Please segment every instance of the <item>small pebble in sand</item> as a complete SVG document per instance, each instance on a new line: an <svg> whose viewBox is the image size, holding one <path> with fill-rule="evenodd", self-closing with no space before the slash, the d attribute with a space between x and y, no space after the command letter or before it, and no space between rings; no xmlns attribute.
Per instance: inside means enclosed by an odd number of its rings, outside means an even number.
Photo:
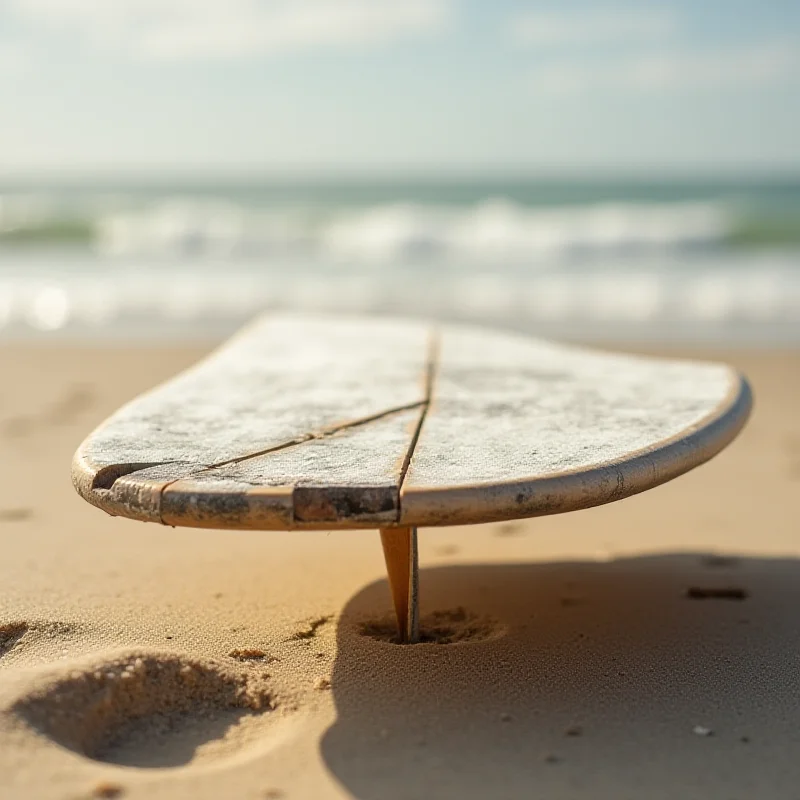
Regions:
<svg viewBox="0 0 800 800"><path fill-rule="evenodd" d="M296 632L289 638L292 640L299 640L299 641L312 639L317 635L317 631L333 619L333 614L321 616L308 622L307 627L304 629Z"/></svg>
<svg viewBox="0 0 800 800"><path fill-rule="evenodd" d="M747 599L748 593L745 589L738 587L731 586L719 587L706 587L692 586L687 591L687 597L691 599L700 600L712 599L735 600L739 601Z"/></svg>
<svg viewBox="0 0 800 800"><path fill-rule="evenodd" d="M253 710L259 711L265 703L264 698L259 696L255 696L250 699L248 705ZM267 705L269 702L267 700Z"/></svg>
<svg viewBox="0 0 800 800"><path fill-rule="evenodd" d="M713 568L728 568L737 566L740 560L735 557L713 554L709 554L701 557L701 564L706 567Z"/></svg>
<svg viewBox="0 0 800 800"><path fill-rule="evenodd" d="M512 716L511 714L507 712L503 712L500 716L500 720L503 722L508 722L512 721Z"/></svg>
<svg viewBox="0 0 800 800"><path fill-rule="evenodd" d="M750 738L747 736L743 736L740 738L740 742L744 744L746 744L750 743Z"/></svg>
<svg viewBox="0 0 800 800"><path fill-rule="evenodd" d="M285 793L281 790L276 788L270 788L265 791L263 797L269 800L278 800L281 798L285 797Z"/></svg>
<svg viewBox="0 0 800 800"><path fill-rule="evenodd" d="M92 796L96 798L102 798L107 799L120 797L124 792L123 786L112 782L103 782L96 785L93 789Z"/></svg>
<svg viewBox="0 0 800 800"><path fill-rule="evenodd" d="M498 525L495 532L495 536L502 537L514 536L523 532L523 528L520 524L512 522L504 523Z"/></svg>
<svg viewBox="0 0 800 800"><path fill-rule="evenodd" d="M273 660L266 651L256 648L243 648L230 651L228 655L231 657L241 661L254 660Z"/></svg>
<svg viewBox="0 0 800 800"><path fill-rule="evenodd" d="M565 729L564 735L568 737L580 737L583 733L583 727L579 725L572 725Z"/></svg>
<svg viewBox="0 0 800 800"><path fill-rule="evenodd" d="M555 764L560 762L560 757L552 753L548 753L543 756L543 762L550 764Z"/></svg>
<svg viewBox="0 0 800 800"><path fill-rule="evenodd" d="M707 727L700 725L696 725L692 730L693 733L698 736L708 737L713 735L713 730Z"/></svg>
<svg viewBox="0 0 800 800"><path fill-rule="evenodd" d="M331 688L331 683L329 679L324 677L320 677L316 682L315 687L318 690L327 690Z"/></svg>

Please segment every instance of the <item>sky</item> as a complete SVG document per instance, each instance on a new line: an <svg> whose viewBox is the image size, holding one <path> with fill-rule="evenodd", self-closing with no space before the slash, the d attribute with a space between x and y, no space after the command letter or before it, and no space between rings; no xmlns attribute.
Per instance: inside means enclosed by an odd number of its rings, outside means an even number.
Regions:
<svg viewBox="0 0 800 800"><path fill-rule="evenodd" d="M575 0L545 3L510 0L39 0L0 0L0 175L170 171L194 175L229 173L347 174L512 173L800 173L800 3L771 0L674 0L670 2Z"/></svg>

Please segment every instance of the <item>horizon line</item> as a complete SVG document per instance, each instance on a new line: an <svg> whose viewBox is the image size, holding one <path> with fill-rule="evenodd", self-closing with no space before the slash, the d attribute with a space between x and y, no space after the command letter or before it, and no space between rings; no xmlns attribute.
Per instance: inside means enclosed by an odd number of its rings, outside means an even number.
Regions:
<svg viewBox="0 0 800 800"><path fill-rule="evenodd" d="M176 166L71 167L35 169L0 169L0 184L118 182L152 184L166 183L201 184L215 183L244 184L272 183L321 184L329 182L415 184L518 182L643 182L673 183L716 182L724 183L767 181L785 183L800 182L800 164L792 165L747 165L706 168L690 165L680 166L674 165L631 167L597 166L539 168L504 166L467 169L456 167L397 166L381 168L359 167L309 167L270 168L253 166L196 168Z"/></svg>

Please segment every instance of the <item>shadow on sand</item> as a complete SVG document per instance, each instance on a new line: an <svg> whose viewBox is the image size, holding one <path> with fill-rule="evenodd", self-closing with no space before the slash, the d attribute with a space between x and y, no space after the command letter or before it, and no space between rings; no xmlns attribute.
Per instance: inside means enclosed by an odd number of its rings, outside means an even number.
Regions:
<svg viewBox="0 0 800 800"><path fill-rule="evenodd" d="M365 800L453 797L552 798L798 797L800 772L800 561L787 559L721 559L693 554L677 554L597 563L449 566L421 572L423 613L460 607L496 622L491 637L476 641L403 647L364 637L361 625L384 614L390 603L384 581L369 585L350 600L342 616L332 683L338 718L320 745L329 769L350 793ZM693 599L686 595L690 587L745 589L746 599Z"/></svg>

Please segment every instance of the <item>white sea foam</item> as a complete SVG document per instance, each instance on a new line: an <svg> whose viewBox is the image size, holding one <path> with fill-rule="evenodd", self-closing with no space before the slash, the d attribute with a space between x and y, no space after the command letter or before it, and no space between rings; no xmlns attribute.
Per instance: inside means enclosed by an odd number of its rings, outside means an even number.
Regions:
<svg viewBox="0 0 800 800"><path fill-rule="evenodd" d="M800 341L800 272L794 254L719 259L703 254L689 259L682 253L673 260L644 260L639 269L623 268L613 259L586 267L541 271L502 272L485 267L447 272L424 268L322 270L297 263L255 270L251 262L226 259L210 261L207 269L198 271L193 259L168 265L133 259L115 267L109 261L104 270L64 271L56 260L12 277L0 261L0 334L30 331L43 335L66 330L91 332L125 330L134 335L165 335L182 330L188 335L231 329L264 310L295 310L411 315L515 326L566 336L605 336L714 339L769 337L774 341Z"/></svg>
<svg viewBox="0 0 800 800"><path fill-rule="evenodd" d="M172 199L135 211L109 213L99 219L96 226L96 248L107 257L167 257L272 256L301 255L335 263L393 263L404 260L490 263L495 262L537 264L579 257L584 258L611 253L659 251L720 243L730 232L733 223L724 205L686 202L668 204L612 203L556 208L524 207L499 198L465 207L448 207L406 203L324 211L296 208L269 210L246 209L230 203Z"/></svg>

